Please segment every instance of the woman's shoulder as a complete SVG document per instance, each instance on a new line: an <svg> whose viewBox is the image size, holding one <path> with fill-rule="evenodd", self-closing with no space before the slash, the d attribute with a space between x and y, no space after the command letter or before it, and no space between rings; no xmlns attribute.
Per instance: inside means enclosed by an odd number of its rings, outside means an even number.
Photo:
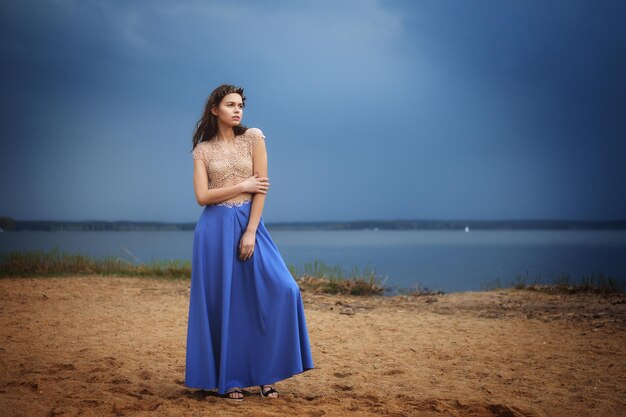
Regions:
<svg viewBox="0 0 626 417"><path fill-rule="evenodd" d="M192 151L193 159L206 159L208 154L211 154L208 151L210 145L209 144L210 141L204 141L197 143L193 150Z"/></svg>
<svg viewBox="0 0 626 417"><path fill-rule="evenodd" d="M244 134L245 138L244 144L245 143L249 153L251 154L253 149L256 145L258 143L265 140L265 137L261 129L254 127L249 127Z"/></svg>
<svg viewBox="0 0 626 417"><path fill-rule="evenodd" d="M201 159L208 160L213 153L215 153L215 141L211 140L206 140L197 143L192 152L193 156L193 159Z"/></svg>
<svg viewBox="0 0 626 417"><path fill-rule="evenodd" d="M252 137L261 137L265 138L265 137L261 129L256 127L250 127L246 130L245 134Z"/></svg>
<svg viewBox="0 0 626 417"><path fill-rule="evenodd" d="M194 151L198 150L198 151L206 149L210 146L209 143L211 141L203 141L198 143L197 143L195 147L194 146Z"/></svg>

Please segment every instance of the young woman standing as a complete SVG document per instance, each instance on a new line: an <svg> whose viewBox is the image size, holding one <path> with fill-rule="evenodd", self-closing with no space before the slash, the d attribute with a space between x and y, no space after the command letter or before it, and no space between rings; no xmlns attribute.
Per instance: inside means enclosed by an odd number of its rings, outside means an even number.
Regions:
<svg viewBox="0 0 626 417"><path fill-rule="evenodd" d="M259 386L262 397L276 398L280 394L271 384L314 367L311 354L305 316L300 291L263 223L262 212L269 185L265 136L259 128L248 128L241 124L246 98L241 87L221 85L211 93L193 135L194 189L197 202L204 207L194 231L186 359L185 385L192 388L215 389L230 400L243 401L242 387Z"/></svg>

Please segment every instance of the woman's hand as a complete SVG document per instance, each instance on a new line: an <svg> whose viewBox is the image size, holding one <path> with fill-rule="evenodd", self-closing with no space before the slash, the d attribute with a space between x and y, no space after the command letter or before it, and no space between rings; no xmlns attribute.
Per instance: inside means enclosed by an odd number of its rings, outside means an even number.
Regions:
<svg viewBox="0 0 626 417"><path fill-rule="evenodd" d="M256 237L256 233L251 231L246 230L242 236L239 245L239 255L242 262L248 259L253 255Z"/></svg>
<svg viewBox="0 0 626 417"><path fill-rule="evenodd" d="M242 182L243 188L243 192L250 193L259 193L266 194L268 190L270 185L268 177L258 177L258 171L255 174Z"/></svg>

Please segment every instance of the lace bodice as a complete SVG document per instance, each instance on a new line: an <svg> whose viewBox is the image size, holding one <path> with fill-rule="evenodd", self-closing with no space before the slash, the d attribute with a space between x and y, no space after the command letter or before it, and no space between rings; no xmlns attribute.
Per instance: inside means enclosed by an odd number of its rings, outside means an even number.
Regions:
<svg viewBox="0 0 626 417"><path fill-rule="evenodd" d="M193 150L193 159L199 159L203 160L207 169L209 189L226 187L235 185L243 181L253 175L252 150L255 143L260 140L265 140L265 137L260 129L256 128L249 128L244 134L236 136L234 149L227 149L225 143L214 140L199 142ZM252 200L252 193L242 193L237 196L223 202L217 203L212 205L236 206L240 206L245 203Z"/></svg>

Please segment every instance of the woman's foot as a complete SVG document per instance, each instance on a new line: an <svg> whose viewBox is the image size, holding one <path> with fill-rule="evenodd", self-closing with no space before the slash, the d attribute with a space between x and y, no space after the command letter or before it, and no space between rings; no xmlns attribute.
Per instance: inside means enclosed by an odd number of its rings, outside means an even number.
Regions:
<svg viewBox="0 0 626 417"><path fill-rule="evenodd" d="M262 397L267 398L278 398L279 394L278 391L269 385L263 385L261 386L260 387L260 393Z"/></svg>
<svg viewBox="0 0 626 417"><path fill-rule="evenodd" d="M243 392L238 388L234 388L227 391L226 392L226 398L233 401L243 401L244 399Z"/></svg>

